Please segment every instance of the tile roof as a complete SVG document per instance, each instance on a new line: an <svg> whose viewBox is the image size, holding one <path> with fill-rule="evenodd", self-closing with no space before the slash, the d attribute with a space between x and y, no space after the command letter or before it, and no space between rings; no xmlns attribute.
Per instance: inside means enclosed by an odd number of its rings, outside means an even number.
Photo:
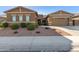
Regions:
<svg viewBox="0 0 79 59"><path fill-rule="evenodd" d="M9 12L17 8L21 8L25 9L30 12L37 12L28 8L26 8L22 6L17 6L19 7L16 7L6 11L3 12L6 12L4 13Z"/></svg>

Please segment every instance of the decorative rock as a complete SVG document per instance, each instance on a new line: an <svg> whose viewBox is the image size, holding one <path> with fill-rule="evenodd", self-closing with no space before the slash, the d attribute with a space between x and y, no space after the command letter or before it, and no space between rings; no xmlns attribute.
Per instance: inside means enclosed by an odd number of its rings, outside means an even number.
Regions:
<svg viewBox="0 0 79 59"><path fill-rule="evenodd" d="M39 34L40 32L41 31L37 31L35 32Z"/></svg>

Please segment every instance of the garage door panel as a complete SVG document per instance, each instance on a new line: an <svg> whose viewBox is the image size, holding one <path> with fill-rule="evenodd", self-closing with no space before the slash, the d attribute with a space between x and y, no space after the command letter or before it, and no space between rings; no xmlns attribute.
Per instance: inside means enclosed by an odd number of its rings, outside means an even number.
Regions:
<svg viewBox="0 0 79 59"><path fill-rule="evenodd" d="M66 26L68 24L68 20L66 19L54 19L53 22L52 26L53 25L62 26Z"/></svg>
<svg viewBox="0 0 79 59"><path fill-rule="evenodd" d="M75 23L76 26L79 26L79 20L76 20Z"/></svg>

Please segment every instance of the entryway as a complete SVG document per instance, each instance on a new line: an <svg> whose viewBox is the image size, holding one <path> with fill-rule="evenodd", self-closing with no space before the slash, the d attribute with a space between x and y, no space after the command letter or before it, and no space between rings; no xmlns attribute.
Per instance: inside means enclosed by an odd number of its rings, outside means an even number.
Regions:
<svg viewBox="0 0 79 59"><path fill-rule="evenodd" d="M79 26L79 20L72 20L73 24L73 26Z"/></svg>
<svg viewBox="0 0 79 59"><path fill-rule="evenodd" d="M38 24L41 25L48 25L48 23L46 19L42 20L43 19L38 19Z"/></svg>

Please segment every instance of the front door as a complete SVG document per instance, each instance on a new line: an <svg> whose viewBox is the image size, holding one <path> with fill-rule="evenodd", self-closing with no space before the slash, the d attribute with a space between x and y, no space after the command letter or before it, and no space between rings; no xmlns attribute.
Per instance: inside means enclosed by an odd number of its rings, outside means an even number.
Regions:
<svg viewBox="0 0 79 59"><path fill-rule="evenodd" d="M42 20L42 25L48 25L48 24L47 20Z"/></svg>
<svg viewBox="0 0 79 59"><path fill-rule="evenodd" d="M38 19L38 25L48 25L48 24L47 20L44 20Z"/></svg>
<svg viewBox="0 0 79 59"><path fill-rule="evenodd" d="M41 19L38 19L37 23L38 21L38 25L42 25L42 23Z"/></svg>

